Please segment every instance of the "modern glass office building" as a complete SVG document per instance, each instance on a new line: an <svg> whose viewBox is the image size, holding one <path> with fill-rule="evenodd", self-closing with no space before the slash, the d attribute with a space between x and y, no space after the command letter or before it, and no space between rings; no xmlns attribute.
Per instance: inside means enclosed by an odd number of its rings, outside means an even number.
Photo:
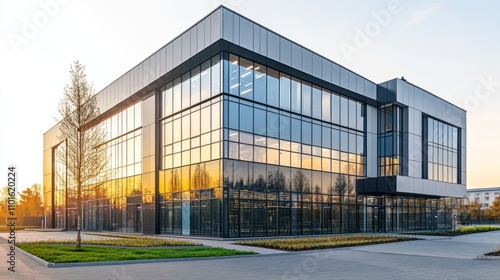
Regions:
<svg viewBox="0 0 500 280"><path fill-rule="evenodd" d="M404 80L396 79L377 84L286 38L226 8L221 6L97 94L101 115L94 121L106 128L111 178L100 187L84 193L84 230L203 236L230 237L321 234L355 232L382 232L450 228L458 207L458 200L466 194L466 115L465 111ZM75 229L75 200L71 185L59 179L65 172L64 161L59 158L66 147L58 138L59 129L57 125L44 134L44 197L48 227Z"/></svg>

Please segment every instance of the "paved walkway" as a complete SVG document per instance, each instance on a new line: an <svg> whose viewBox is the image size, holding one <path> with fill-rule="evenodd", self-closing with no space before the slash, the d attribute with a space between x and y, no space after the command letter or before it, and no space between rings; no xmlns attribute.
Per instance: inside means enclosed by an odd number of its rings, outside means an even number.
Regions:
<svg viewBox="0 0 500 280"><path fill-rule="evenodd" d="M346 248L293 253L284 253L272 249L260 255L233 258L192 260L181 260L156 263L58 268L47 268L19 252L17 256L15 273L7 271L6 255L8 248L4 238L0 240L0 279L113 279L117 280L154 279L288 279L304 280L309 279L458 279L495 279L500 273L500 260L489 261L476 259L477 256L497 248L500 244L500 232L490 232L449 238L428 237L424 240ZM76 234L72 232L44 233L27 232L18 232L15 237L24 241L48 238L67 239ZM200 240L205 244L225 247L233 246L232 241ZM94 236L83 235L83 238L103 238Z"/></svg>

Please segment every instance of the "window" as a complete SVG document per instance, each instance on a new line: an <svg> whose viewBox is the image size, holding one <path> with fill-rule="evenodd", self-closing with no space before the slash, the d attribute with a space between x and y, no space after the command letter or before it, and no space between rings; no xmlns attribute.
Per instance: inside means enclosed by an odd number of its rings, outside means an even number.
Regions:
<svg viewBox="0 0 500 280"><path fill-rule="evenodd" d="M322 120L328 122L332 121L331 120L331 116L330 109L331 104L330 102L331 92L328 91L323 89L322 92Z"/></svg>
<svg viewBox="0 0 500 280"><path fill-rule="evenodd" d="M267 135L273 137L278 138L279 136L279 115L275 113L269 112L267 112Z"/></svg>
<svg viewBox="0 0 500 280"><path fill-rule="evenodd" d="M295 78L292 78L291 83L291 111L296 113L300 113L301 111L301 97L302 99L301 92L301 84L299 80Z"/></svg>
<svg viewBox="0 0 500 280"><path fill-rule="evenodd" d="M278 107L278 91L279 85L278 87L279 81L279 76L278 71L272 69L268 69L267 74L267 103L268 105Z"/></svg>
<svg viewBox="0 0 500 280"><path fill-rule="evenodd" d="M191 88L190 92L191 96L191 104L196 104L200 102L200 89L201 85L200 72L200 67L195 67L191 72Z"/></svg>
<svg viewBox="0 0 500 280"><path fill-rule="evenodd" d="M210 89L211 91L210 82L210 60L209 60L201 64L200 84L200 92L201 100L205 100L209 98L210 96Z"/></svg>
<svg viewBox="0 0 500 280"><path fill-rule="evenodd" d="M322 101L322 96L321 91L319 87L313 86L312 93L312 113L314 118L321 119L322 115L321 111L322 107L321 103Z"/></svg>
<svg viewBox="0 0 500 280"><path fill-rule="evenodd" d="M426 116L423 119L424 127L423 129L424 139L427 139L424 148L424 171L425 169L424 175L427 179L453 183L459 183L459 166L458 135L454 137L454 134L458 134L459 130L457 128L445 123Z"/></svg>
<svg viewBox="0 0 500 280"><path fill-rule="evenodd" d="M241 96L248 99L253 99L253 64L251 61L241 58L240 59L240 96Z"/></svg>
<svg viewBox="0 0 500 280"><path fill-rule="evenodd" d="M258 109L254 109L254 113L255 112L253 115L254 119L254 131L256 134L265 135L266 135L266 111Z"/></svg>
<svg viewBox="0 0 500 280"><path fill-rule="evenodd" d="M190 105L190 97L191 99L190 90L190 74L189 72L182 75L182 82L181 86L182 96L182 109L188 108Z"/></svg>
<svg viewBox="0 0 500 280"><path fill-rule="evenodd" d="M252 123L253 117L253 108L248 106L242 105L240 105L240 130L247 132L253 132L253 121Z"/></svg>
<svg viewBox="0 0 500 280"><path fill-rule="evenodd" d="M311 145L312 144L311 133L312 128L311 123L303 121L302 122L302 142L306 144Z"/></svg>
<svg viewBox="0 0 500 280"><path fill-rule="evenodd" d="M302 85L302 91L301 89L302 95L302 114L306 115L307 116L311 116L311 85L303 82Z"/></svg>
<svg viewBox="0 0 500 280"><path fill-rule="evenodd" d="M229 93L234 95L238 95L239 93L239 64L238 57L234 55L230 55L229 60Z"/></svg>
<svg viewBox="0 0 500 280"><path fill-rule="evenodd" d="M290 110L290 76L284 74L280 74L280 108L284 109L285 110Z"/></svg>
<svg viewBox="0 0 500 280"><path fill-rule="evenodd" d="M262 103L266 103L266 71L266 67L263 66L258 64L254 64L254 100Z"/></svg>

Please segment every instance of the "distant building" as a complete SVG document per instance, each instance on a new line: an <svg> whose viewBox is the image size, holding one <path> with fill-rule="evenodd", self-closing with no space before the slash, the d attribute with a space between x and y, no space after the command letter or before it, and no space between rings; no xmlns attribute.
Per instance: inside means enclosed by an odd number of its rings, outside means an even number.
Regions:
<svg viewBox="0 0 500 280"><path fill-rule="evenodd" d="M494 200L500 196L500 187L491 187L487 188L473 189L468 189L467 192L467 196L469 203L473 203L471 202L476 201L482 206L481 209L486 209L490 207Z"/></svg>

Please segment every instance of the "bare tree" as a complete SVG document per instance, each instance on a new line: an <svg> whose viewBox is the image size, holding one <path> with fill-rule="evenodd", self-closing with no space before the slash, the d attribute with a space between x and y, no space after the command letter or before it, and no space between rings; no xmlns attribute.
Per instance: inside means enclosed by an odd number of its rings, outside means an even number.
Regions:
<svg viewBox="0 0 500 280"><path fill-rule="evenodd" d="M70 68L71 83L64 88L64 95L59 104L58 109L62 119L60 125L60 140L65 141L66 147L65 152L65 156L61 156L65 161L67 181L67 191L73 191L76 197L77 231L76 248L81 248L81 242L83 193L88 191L92 188L98 187L99 184L105 181L108 159L106 148L103 144L106 138L106 133L105 128L101 125L91 124L99 114L97 103L94 92L91 85L86 82L85 67L76 60Z"/></svg>

